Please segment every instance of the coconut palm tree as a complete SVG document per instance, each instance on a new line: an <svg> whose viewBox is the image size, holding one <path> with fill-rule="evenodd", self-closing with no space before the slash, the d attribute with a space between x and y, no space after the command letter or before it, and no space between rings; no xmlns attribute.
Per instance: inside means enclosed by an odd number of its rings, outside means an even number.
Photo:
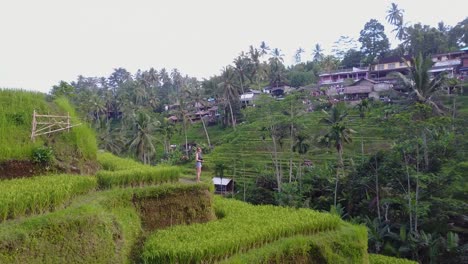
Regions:
<svg viewBox="0 0 468 264"><path fill-rule="evenodd" d="M392 32L396 32L396 37L400 40L401 40L406 36L405 23L404 25L403 15L404 11L403 9L399 9L397 4L393 3L392 3L390 8L387 11L387 15L386 17L387 21L396 28L392 30Z"/></svg>
<svg viewBox="0 0 468 264"><path fill-rule="evenodd" d="M147 114L142 112L138 112L138 113L134 118L134 127L135 131L129 145L130 150L135 151L136 156L145 164L151 164L151 159L154 155L156 151L153 142L154 139L152 135L153 135L159 125L159 121L150 119L152 118Z"/></svg>
<svg viewBox="0 0 468 264"><path fill-rule="evenodd" d="M222 73L222 82L218 84L222 89L223 91L223 96L229 107L232 125L235 131L236 127L236 122L233 111L232 106L232 102L239 99L238 94L237 87L235 86L234 79L234 72L232 68L230 67L225 67Z"/></svg>
<svg viewBox="0 0 468 264"><path fill-rule="evenodd" d="M262 56L268 54L268 52L270 49L270 47L264 42L266 41L262 41L260 45L261 55Z"/></svg>
<svg viewBox="0 0 468 264"><path fill-rule="evenodd" d="M348 114L345 109L343 105L337 105L332 108L329 113L323 110L326 116L320 120L320 123L324 124L328 126L328 130L325 135L319 137L318 140L320 143L325 144L329 146L333 145L337 151L338 157L338 162L337 166L335 186L334 201L335 208L337 204L337 195L340 172L344 177L344 169L343 152L344 144L352 142L351 134L356 132L350 128L346 126L345 121Z"/></svg>
<svg viewBox="0 0 468 264"><path fill-rule="evenodd" d="M299 47L296 51L295 56L295 60L296 64L300 63L302 59L302 57L301 59L302 53L306 52L305 51L303 48Z"/></svg>
<svg viewBox="0 0 468 264"><path fill-rule="evenodd" d="M444 91L443 88L445 88L447 80L445 73L441 73L432 79L429 71L433 63L430 57L423 57L421 53L413 60L413 65L411 68L409 77L397 72L392 74L397 76L403 86L410 90L412 98L417 102L429 105L438 114L444 114L446 107L442 103L437 100L436 96Z"/></svg>
<svg viewBox="0 0 468 264"><path fill-rule="evenodd" d="M237 73L239 77L241 91L243 94L245 93L244 88L245 79L246 75L246 70L248 66L249 62L249 58L242 52L238 57L234 59L235 70Z"/></svg>
<svg viewBox="0 0 468 264"><path fill-rule="evenodd" d="M323 54L323 50L320 45L320 44L317 43L314 48L313 53L312 51L313 55L313 60L314 62L318 62L322 60L324 55Z"/></svg>

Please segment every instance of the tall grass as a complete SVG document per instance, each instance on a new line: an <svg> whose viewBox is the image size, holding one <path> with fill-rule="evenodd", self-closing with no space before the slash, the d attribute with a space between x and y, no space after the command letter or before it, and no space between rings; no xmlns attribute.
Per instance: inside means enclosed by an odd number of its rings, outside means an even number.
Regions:
<svg viewBox="0 0 468 264"><path fill-rule="evenodd" d="M263 247L245 252L241 252L221 262L222 264L261 263L356 263L367 263L368 254L367 253L367 229L361 226L345 224L340 228L336 230L328 232L322 232L318 234L307 236L300 235L281 239Z"/></svg>
<svg viewBox="0 0 468 264"><path fill-rule="evenodd" d="M160 166L156 167L144 166L139 167L126 170L114 171L106 171L104 170L98 171L96 175L98 180L99 187L102 188L122 187L131 186L141 186L151 184L157 184L169 182L173 182L177 181L181 172L178 167L168 166Z"/></svg>
<svg viewBox="0 0 468 264"><path fill-rule="evenodd" d="M98 161L104 170L98 171L97 176L99 187L102 188L123 187L130 186L141 186L151 184L157 184L169 182L174 182L178 180L182 170L178 167L172 166L156 166L156 167L143 164L127 158L121 158L108 153L98 153Z"/></svg>
<svg viewBox="0 0 468 264"><path fill-rule="evenodd" d="M3 221L21 216L40 213L53 210L61 206L77 195L87 193L96 188L97 184L95 177L84 176L64 175L56 175L52 176L39 176L31 178L16 179L0 181L0 221Z"/></svg>
<svg viewBox="0 0 468 264"><path fill-rule="evenodd" d="M79 154L86 159L91 160L96 159L97 147L96 136L94 131L85 123L81 121L78 117L74 108L70 104L67 99L62 97L54 100L54 101L60 108L64 113L68 112L71 117L72 124L77 124L81 123L81 125L72 128L69 133L62 133L61 135L69 144L74 145Z"/></svg>
<svg viewBox="0 0 468 264"><path fill-rule="evenodd" d="M305 209L297 209L269 206L257 206L249 205L240 201L216 198L215 205L218 215L225 215L222 219L204 224L196 224L188 226L179 226L155 232L149 237L144 246L142 257L145 263L185 263L214 262L232 255L238 252L262 246L276 240L301 234L311 234L323 231L336 229L343 222L336 216Z"/></svg>
<svg viewBox="0 0 468 264"><path fill-rule="evenodd" d="M34 143L30 140L31 131L32 115L34 110L44 113L50 112L50 109L45 100L45 94L34 92L19 90L8 90L0 89L0 161L5 160L17 159L18 160L26 160L30 158L33 149L38 146L42 145L42 142L39 140Z"/></svg>
<svg viewBox="0 0 468 264"><path fill-rule="evenodd" d="M125 170L138 167L141 167L143 164L140 163L131 159L118 157L108 152L100 152L98 153L97 154L97 160L104 170L113 171Z"/></svg>

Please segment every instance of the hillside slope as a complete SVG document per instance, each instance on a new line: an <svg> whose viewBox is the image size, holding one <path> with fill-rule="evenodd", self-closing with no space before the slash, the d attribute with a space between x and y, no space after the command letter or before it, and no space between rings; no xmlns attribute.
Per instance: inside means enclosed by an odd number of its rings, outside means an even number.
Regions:
<svg viewBox="0 0 468 264"><path fill-rule="evenodd" d="M31 138L33 111L43 115L70 115L72 125L81 123L71 105L64 99L51 100L45 94L19 90L0 90L0 177L7 178L44 174L52 172L92 173L97 170L96 156L97 146L94 132L85 124L71 128L69 132L62 131L36 137L34 142ZM56 129L52 127L49 129L45 127L44 131Z"/></svg>

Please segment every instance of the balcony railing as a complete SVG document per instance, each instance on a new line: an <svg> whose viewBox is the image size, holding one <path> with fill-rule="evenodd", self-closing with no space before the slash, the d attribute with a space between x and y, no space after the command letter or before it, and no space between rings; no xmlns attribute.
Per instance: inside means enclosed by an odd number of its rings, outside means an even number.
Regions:
<svg viewBox="0 0 468 264"><path fill-rule="evenodd" d="M368 69L368 67L354 67L352 68L343 68L330 71L324 72L322 72L318 75L327 74L344 73L353 73L359 71L367 71Z"/></svg>

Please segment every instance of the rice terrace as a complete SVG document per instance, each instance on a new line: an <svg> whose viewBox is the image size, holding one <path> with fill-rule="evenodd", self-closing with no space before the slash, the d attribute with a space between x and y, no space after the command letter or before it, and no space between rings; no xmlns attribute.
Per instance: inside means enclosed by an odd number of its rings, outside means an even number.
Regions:
<svg viewBox="0 0 468 264"><path fill-rule="evenodd" d="M235 1L150 2L85 1L64 4L45 0L24 7L13 1L0 10L0 25L4 25L0 70L0 264L125 263L239 263L268 263L457 264L468 263L468 23L466 4L450 0L442 5L399 0L394 3L379 1L348 2L295 0L284 4ZM429 21L444 15L450 23ZM305 46L288 47L292 40ZM331 35L337 38L333 45L328 42ZM337 37L340 30L349 34Z"/></svg>

